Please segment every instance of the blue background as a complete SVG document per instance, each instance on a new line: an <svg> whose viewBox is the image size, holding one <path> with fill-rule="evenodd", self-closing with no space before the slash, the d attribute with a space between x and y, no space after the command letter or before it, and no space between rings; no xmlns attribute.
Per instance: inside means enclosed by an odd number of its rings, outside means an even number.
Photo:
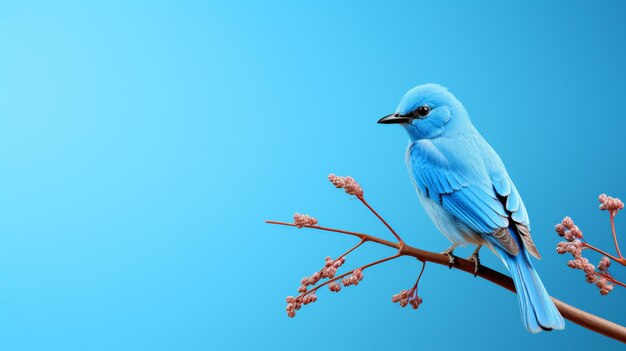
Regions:
<svg viewBox="0 0 626 351"><path fill-rule="evenodd" d="M390 303L391 295L412 285L420 264L405 258L366 271L362 284L337 294L321 291L318 302L301 310L295 319L286 318L284 296L294 294L300 278L320 268L326 255L335 256L355 243L353 239L329 233L266 225L264 219L290 220L295 211L317 216L321 224L391 237L365 208L326 182L327 174L353 175L364 186L367 198L411 244L430 250L442 251L448 244L426 217L412 189L403 161L407 137L399 127L376 125L376 119L393 111L402 94L414 85L435 81L448 87L464 103L479 130L501 156L529 208L535 240L545 259L535 263L550 293L566 302L625 325L626 290L617 288L605 298L553 250L558 240L552 226L570 214L590 241L613 252L607 214L596 210L599 192L626 197L623 133L626 126L622 102L626 88L624 2L418 2L374 6L359 2L324 2L315 4L224 2L56 2L52 4L25 1L0 5L0 350L204 350L241 349L314 350L339 347L346 349L497 349L615 349L622 345L568 322L566 331L531 335L522 328L515 295L481 279L429 264L419 288L425 303L416 312ZM349 257L346 266L354 266L394 253L370 244ZM483 263L502 270L501 262L484 250ZM625 270L615 266L614 273L626 280ZM626 227L620 215L618 229ZM457 254L470 255L468 247Z"/></svg>

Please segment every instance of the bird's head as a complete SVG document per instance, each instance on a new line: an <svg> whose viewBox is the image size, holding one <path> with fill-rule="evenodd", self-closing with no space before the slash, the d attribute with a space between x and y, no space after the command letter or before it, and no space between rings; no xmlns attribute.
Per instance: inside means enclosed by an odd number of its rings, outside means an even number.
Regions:
<svg viewBox="0 0 626 351"><path fill-rule="evenodd" d="M455 130L454 126L462 124L469 123L469 119L466 111L462 104L445 88L436 84L425 84L414 87L405 94L401 100L395 112L380 119L377 123L388 124L400 124L404 126L412 140L427 139L435 138L451 132Z"/></svg>

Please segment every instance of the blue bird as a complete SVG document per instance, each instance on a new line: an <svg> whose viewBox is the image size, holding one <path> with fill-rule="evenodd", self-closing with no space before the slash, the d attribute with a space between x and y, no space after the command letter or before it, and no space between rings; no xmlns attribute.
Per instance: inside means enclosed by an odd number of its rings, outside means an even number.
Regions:
<svg viewBox="0 0 626 351"><path fill-rule="evenodd" d="M498 155L474 127L464 106L445 88L436 84L425 84L413 88L403 96L395 113L381 118L377 123L402 125L410 137L406 158L408 170L424 209L436 226L453 244L445 253L450 259L450 265L454 263L453 249L460 245L474 244L478 245L471 258L475 263L475 272L479 271L479 253L481 245L486 245L498 254L510 272L516 288L523 322L526 328L532 333L564 328L564 320L551 300L531 262L530 255L540 259L540 255L532 239L528 215L524 204L503 163Z"/></svg>

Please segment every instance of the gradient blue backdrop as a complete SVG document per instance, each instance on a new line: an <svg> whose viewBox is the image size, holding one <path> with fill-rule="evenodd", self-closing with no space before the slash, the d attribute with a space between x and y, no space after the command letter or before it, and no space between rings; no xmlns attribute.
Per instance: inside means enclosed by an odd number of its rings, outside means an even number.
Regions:
<svg viewBox="0 0 626 351"><path fill-rule="evenodd" d="M371 202L411 244L437 251L449 246L421 210L404 167L405 134L400 128L376 125L376 119L394 110L401 95L416 83L437 82L446 86L463 101L478 128L504 160L529 209L536 241L545 258L535 263L549 291L561 299L624 325L626 290L618 289L604 298L553 251L558 239L552 228L565 214L573 217L593 243L611 249L607 215L597 210L596 196L601 192L626 197L623 133L626 84L624 2L497 3L436 1L373 6L358 2L289 3L123 1L42 3L22 1L0 7L0 350L317 350L326 348L427 350L540 349L615 349L622 345L569 323L565 331L532 335L522 329L515 295L482 280L438 266L428 266L419 290L425 304L416 312L391 304L390 295L411 285L420 265L406 258L367 271L363 284L334 295L322 291L316 304L302 309L294 320L286 318L284 297L295 292L300 278L319 268L325 255L335 256L355 242L338 235L265 225L263 219L289 220L296 210L317 216L322 224L390 236L363 207L326 183L327 173L353 175L362 183ZM365 247L347 260L350 266L392 254L383 248ZM503 269L494 256L485 250L484 263ZM623 217L617 227L626 232Z"/></svg>

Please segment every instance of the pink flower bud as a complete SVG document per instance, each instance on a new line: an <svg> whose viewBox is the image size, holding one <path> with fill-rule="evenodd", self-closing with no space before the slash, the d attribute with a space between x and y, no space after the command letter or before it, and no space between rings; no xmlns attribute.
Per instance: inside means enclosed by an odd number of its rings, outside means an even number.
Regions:
<svg viewBox="0 0 626 351"><path fill-rule="evenodd" d="M333 278L335 275L337 271L337 269L332 267L328 269L328 278Z"/></svg>
<svg viewBox="0 0 626 351"><path fill-rule="evenodd" d="M584 272L590 274L595 272L595 268L594 265L590 264L591 263L587 263L583 265L582 268Z"/></svg>
<svg viewBox="0 0 626 351"><path fill-rule="evenodd" d="M569 232L573 238L581 238L583 237L583 233L582 232L577 225L573 225Z"/></svg>
<svg viewBox="0 0 626 351"><path fill-rule="evenodd" d="M327 268L325 268L321 270L321 278L323 278L321 279L328 278L329 273Z"/></svg>
<svg viewBox="0 0 626 351"><path fill-rule="evenodd" d="M559 236L563 236L565 232L565 228L562 224L558 224L555 226L555 230Z"/></svg>
<svg viewBox="0 0 626 351"><path fill-rule="evenodd" d="M611 263L610 259L608 257L604 256L605 257L602 257L598 265L598 269L602 271L606 271L610 265Z"/></svg>
<svg viewBox="0 0 626 351"><path fill-rule="evenodd" d="M606 284L607 286L607 279L602 277L596 280L596 286L600 288L603 288Z"/></svg>
<svg viewBox="0 0 626 351"><path fill-rule="evenodd" d="M562 224L565 228L570 229L571 229L574 224L573 220L569 217L566 216L562 221Z"/></svg>
<svg viewBox="0 0 626 351"><path fill-rule="evenodd" d="M607 284L600 290L600 294L602 295L606 295L612 291L613 289L613 285L609 284Z"/></svg>
<svg viewBox="0 0 626 351"><path fill-rule="evenodd" d="M577 269L575 268L580 268L579 262L576 260L571 260L567 262L567 264L570 268Z"/></svg>
<svg viewBox="0 0 626 351"><path fill-rule="evenodd" d="M410 303L413 309L417 309L421 304L423 300L422 299L422 298L416 295L413 299L410 300Z"/></svg>
<svg viewBox="0 0 626 351"><path fill-rule="evenodd" d="M335 282L333 282L329 284L329 290L332 292L339 292L341 290L341 286L337 283Z"/></svg>

